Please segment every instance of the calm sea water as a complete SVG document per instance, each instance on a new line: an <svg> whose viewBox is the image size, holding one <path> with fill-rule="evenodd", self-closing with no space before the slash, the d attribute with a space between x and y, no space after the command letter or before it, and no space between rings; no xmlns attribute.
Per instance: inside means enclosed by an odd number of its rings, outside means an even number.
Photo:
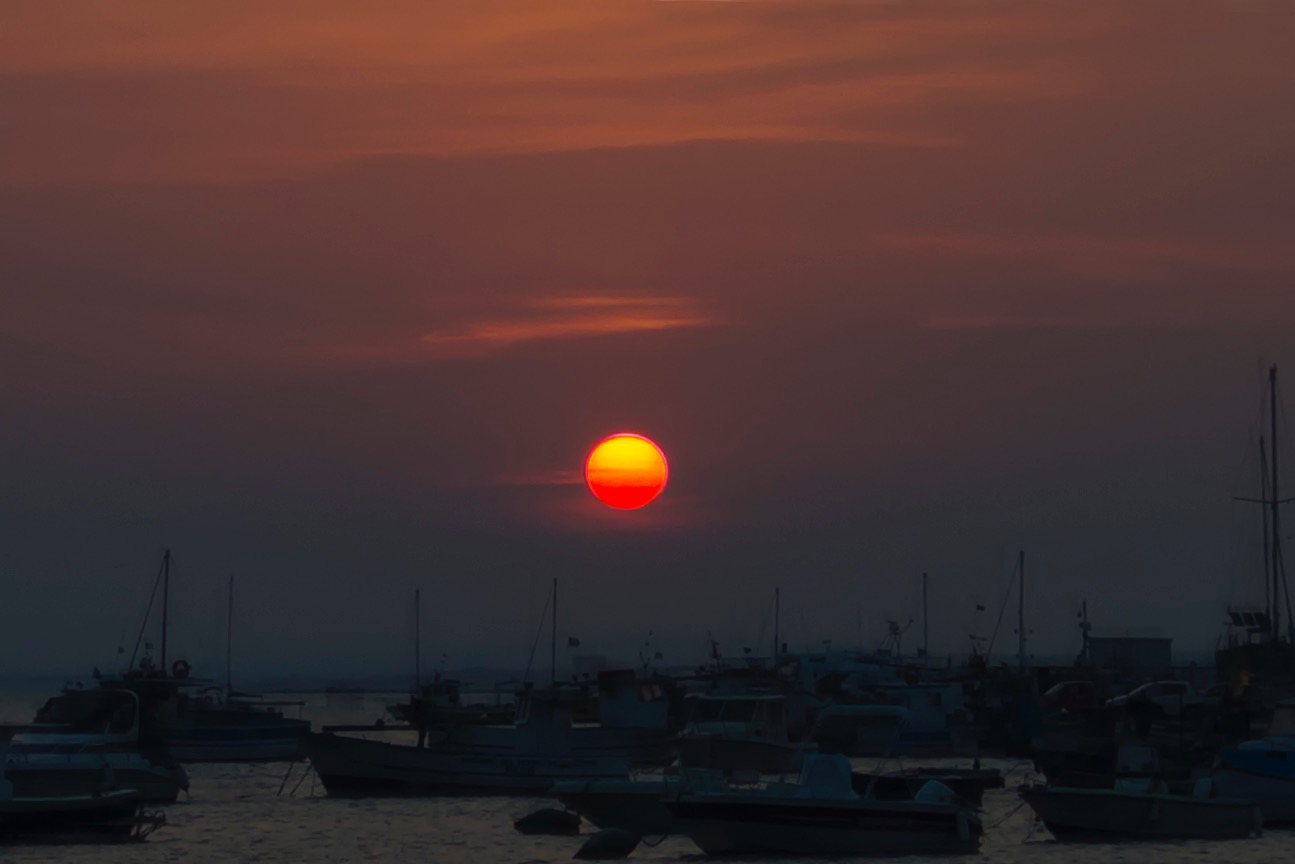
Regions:
<svg viewBox="0 0 1295 864"><path fill-rule="evenodd" d="M383 864L533 864L570 861L582 838L524 836L513 831L512 820L554 802L543 799L500 798L335 800L327 798L305 766L268 765L190 765L191 796L164 808L168 823L142 843L116 846L51 846L11 847L0 850L0 862L106 862L185 862L191 864L238 862L379 862ZM1021 763L994 763L1009 773L1007 789L986 793L984 819L988 829L980 856L935 859L905 858L906 863L984 859L1000 864L1105 864L1112 861L1133 864L1262 864L1295 862L1295 832L1268 830L1262 838L1237 841L1075 846L1054 843L1044 828L1035 826L1029 808L1019 808L1014 787L1032 777ZM318 723L369 722L381 715L387 696L310 696L301 716ZM684 837L668 837L655 847L642 846L627 860L651 862L699 862L708 860ZM8 694L0 698L0 718L26 722L46 694ZM860 768L876 764L859 760Z"/></svg>

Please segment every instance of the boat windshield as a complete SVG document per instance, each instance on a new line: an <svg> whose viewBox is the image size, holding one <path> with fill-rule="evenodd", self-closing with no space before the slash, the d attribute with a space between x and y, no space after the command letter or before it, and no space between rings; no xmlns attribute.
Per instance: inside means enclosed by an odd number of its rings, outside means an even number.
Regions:
<svg viewBox="0 0 1295 864"><path fill-rule="evenodd" d="M733 700L715 699L700 699L694 703L691 718L694 723L730 722L735 723L745 723L767 721L764 702L752 699L737 699Z"/></svg>
<svg viewBox="0 0 1295 864"><path fill-rule="evenodd" d="M65 694L48 700L37 713L33 723L59 728L42 731L70 734L126 734L132 730L136 717L136 702L128 693L89 691Z"/></svg>

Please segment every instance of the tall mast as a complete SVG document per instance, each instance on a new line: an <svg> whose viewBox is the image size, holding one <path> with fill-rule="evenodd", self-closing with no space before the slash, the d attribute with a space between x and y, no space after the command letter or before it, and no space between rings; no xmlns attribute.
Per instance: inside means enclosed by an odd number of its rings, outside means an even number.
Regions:
<svg viewBox="0 0 1295 864"><path fill-rule="evenodd" d="M165 675L167 668L167 649L169 602L169 577L171 553L169 548L164 551L163 564L163 597L160 654L161 669Z"/></svg>
<svg viewBox="0 0 1295 864"><path fill-rule="evenodd" d="M1269 522L1269 514L1261 509L1263 562L1263 582L1265 594L1265 608L1268 618L1270 638L1276 640L1279 636L1274 615L1279 598L1272 589L1276 583L1272 568ZM1261 435L1259 441L1260 463L1260 502L1267 503L1271 498L1271 491L1268 487L1269 482L1266 443L1265 438Z"/></svg>
<svg viewBox="0 0 1295 864"><path fill-rule="evenodd" d="M225 697L227 701L232 697L232 630L234 591L234 577L231 573L229 580L227 614L227 640L226 663L226 692Z"/></svg>
<svg viewBox="0 0 1295 864"><path fill-rule="evenodd" d="M923 657L929 665L928 598L927 584L928 582L928 573L922 572L922 607L923 629Z"/></svg>
<svg viewBox="0 0 1295 864"><path fill-rule="evenodd" d="M551 683L556 688L556 661L558 606L557 578L555 577L553 581L552 613L551 636Z"/></svg>
<svg viewBox="0 0 1295 864"><path fill-rule="evenodd" d="M415 600L414 617L415 631L414 686L415 693L418 692L421 686L421 659L420 636L420 589L415 589Z"/></svg>
<svg viewBox="0 0 1295 864"><path fill-rule="evenodd" d="M1273 631L1274 635L1280 634L1280 603L1281 563L1280 498L1278 464L1277 409L1277 368L1275 364L1270 367L1269 373L1270 405L1270 433L1272 448L1270 467L1271 471L1270 480L1271 493L1270 497L1272 546L1271 551L1272 560Z"/></svg>
<svg viewBox="0 0 1295 864"><path fill-rule="evenodd" d="M780 649L780 588L776 587L775 592L774 625L773 632L773 663L775 667L777 666Z"/></svg>
<svg viewBox="0 0 1295 864"><path fill-rule="evenodd" d="M1025 571L1024 566L1025 554L1023 548L1019 551L1018 562L1019 578L1018 595L1018 658L1020 670L1022 674L1027 670L1027 645L1024 612L1025 586Z"/></svg>

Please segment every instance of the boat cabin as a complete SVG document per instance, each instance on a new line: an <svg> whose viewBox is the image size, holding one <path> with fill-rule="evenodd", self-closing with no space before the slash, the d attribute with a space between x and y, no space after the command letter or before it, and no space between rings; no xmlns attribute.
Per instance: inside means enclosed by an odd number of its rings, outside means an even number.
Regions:
<svg viewBox="0 0 1295 864"><path fill-rule="evenodd" d="M31 747L42 747L54 744L66 746L84 743L136 743L140 740L141 715L139 698L133 693L125 690L86 690L66 692L47 700L37 712L31 724L13 738L13 752L23 752Z"/></svg>
<svg viewBox="0 0 1295 864"><path fill-rule="evenodd" d="M671 725L671 695L673 691L673 681L655 676L641 677L635 669L601 670L597 676L600 724L606 728L630 728L668 730Z"/></svg>
<svg viewBox="0 0 1295 864"><path fill-rule="evenodd" d="M757 737L772 740L786 740L787 730L785 699L781 695L763 694L730 695L710 694L688 696L689 707L688 718L683 734L716 734L728 737Z"/></svg>

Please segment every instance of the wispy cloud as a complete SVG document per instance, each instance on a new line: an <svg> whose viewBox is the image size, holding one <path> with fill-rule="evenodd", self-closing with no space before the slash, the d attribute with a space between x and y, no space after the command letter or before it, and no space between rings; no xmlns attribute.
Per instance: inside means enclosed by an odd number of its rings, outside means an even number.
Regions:
<svg viewBox="0 0 1295 864"><path fill-rule="evenodd" d="M933 330L1053 330L1060 329L1073 330L1112 326L1124 326L1120 324L1102 324L1078 322L1057 317L1036 317L1001 315L970 315L966 316L947 316L927 319L917 323L922 329Z"/></svg>
<svg viewBox="0 0 1295 864"><path fill-rule="evenodd" d="M477 353L500 349L526 342L640 333L719 325L720 320L703 312L692 299L677 297L621 297L594 295L543 298L529 303L515 314L474 320L425 334L421 341L431 348L452 353Z"/></svg>
<svg viewBox="0 0 1295 864"><path fill-rule="evenodd" d="M1295 255L1289 244L1230 238L1166 238L1131 236L997 234L969 232L875 235L870 244L875 251L904 254L945 255L950 257L1045 262L1078 277L1107 282L1158 281L1169 277L1182 267L1251 270L1282 270L1295 264Z"/></svg>
<svg viewBox="0 0 1295 864"><path fill-rule="evenodd" d="M581 485L585 482L582 472L575 470L554 469L536 471L520 474L505 475L496 478L494 485L520 487L543 487Z"/></svg>

